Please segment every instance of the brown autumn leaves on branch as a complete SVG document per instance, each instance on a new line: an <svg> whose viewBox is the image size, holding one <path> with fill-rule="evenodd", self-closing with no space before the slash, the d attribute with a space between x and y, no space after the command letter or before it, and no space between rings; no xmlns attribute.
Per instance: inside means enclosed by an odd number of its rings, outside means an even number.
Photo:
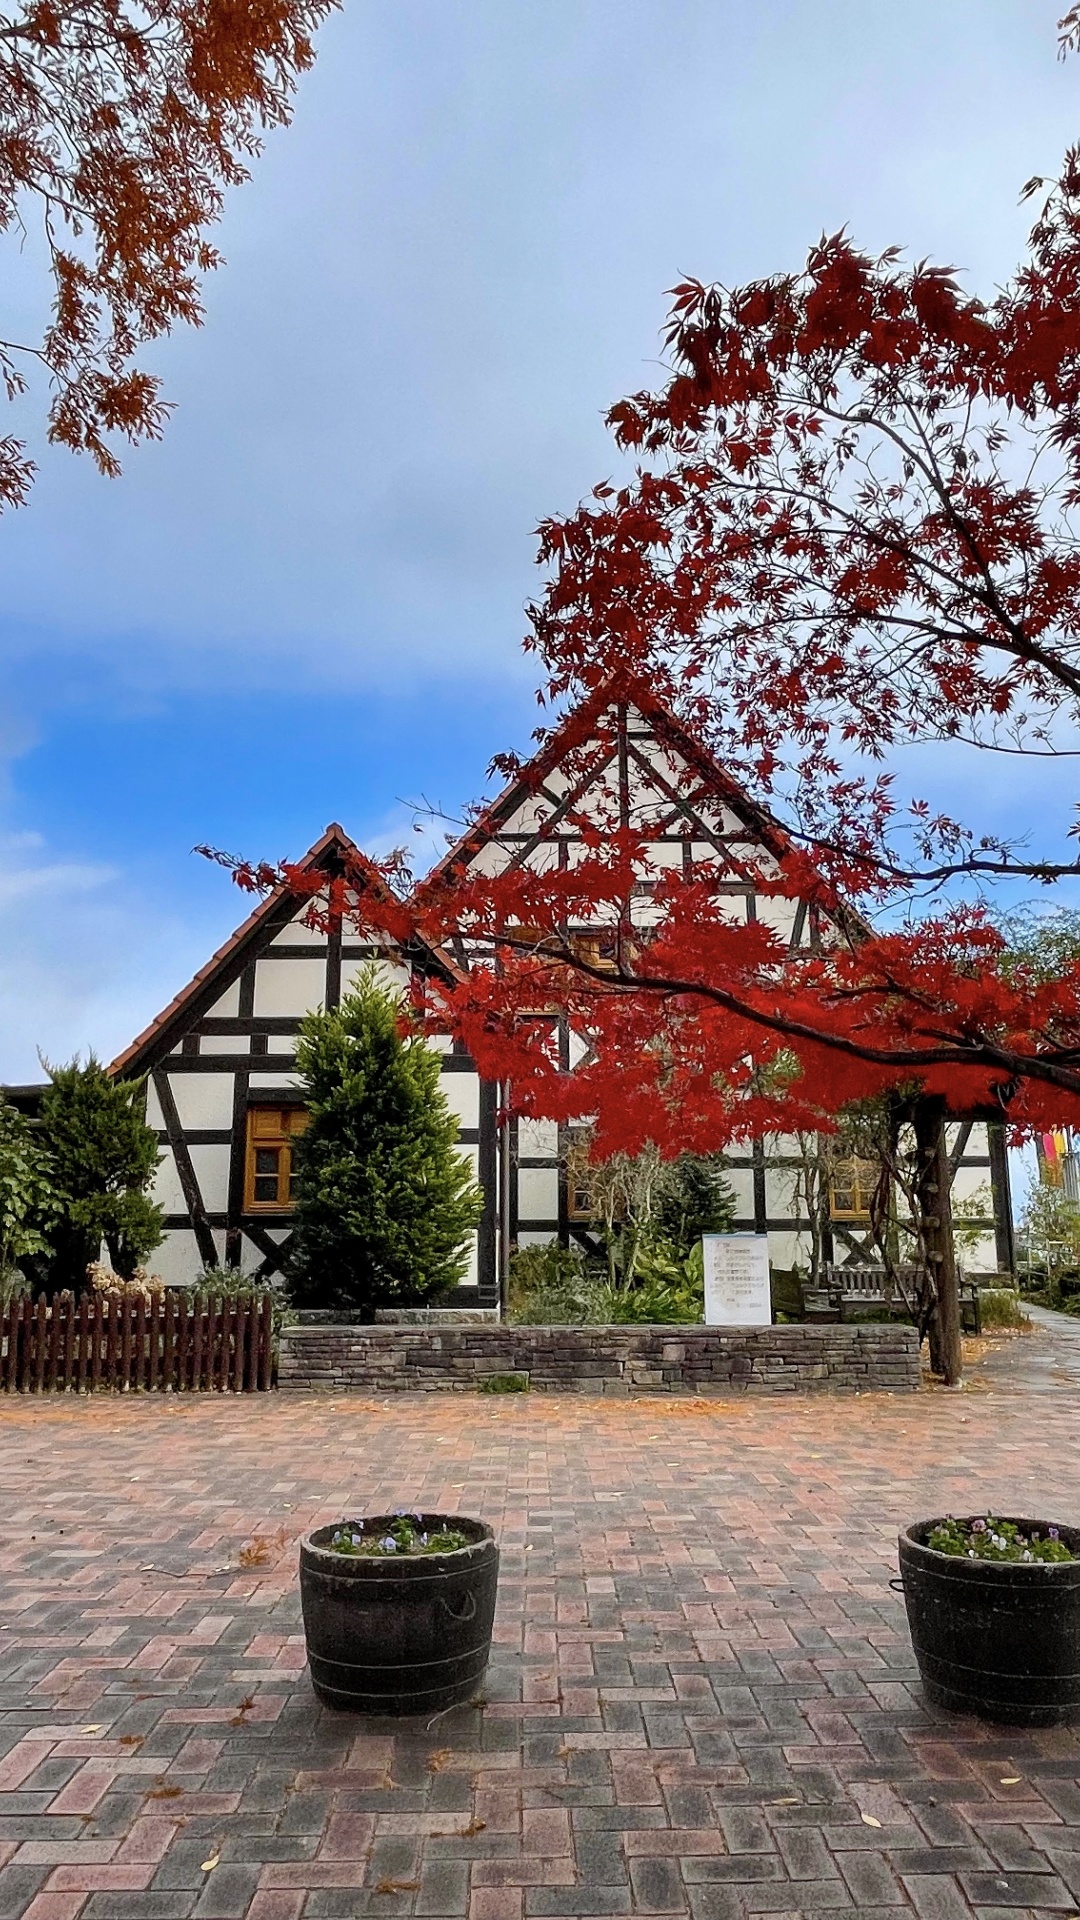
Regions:
<svg viewBox="0 0 1080 1920"><path fill-rule="evenodd" d="M169 410L156 377L134 364L141 349L180 322L201 323L200 278L221 260L205 235L221 213L226 188L244 181L266 130L289 122L297 77L314 62L313 33L338 0L169 0L145 6L113 0L42 0L21 10L0 10L0 229L14 244L43 238L52 286L52 314L41 338L31 341L0 337L0 371L10 400L25 392L38 371L48 383L48 438L91 456L106 476L119 472L113 441L160 437ZM24 502L35 472L24 443L11 435L0 438L0 509Z"/></svg>

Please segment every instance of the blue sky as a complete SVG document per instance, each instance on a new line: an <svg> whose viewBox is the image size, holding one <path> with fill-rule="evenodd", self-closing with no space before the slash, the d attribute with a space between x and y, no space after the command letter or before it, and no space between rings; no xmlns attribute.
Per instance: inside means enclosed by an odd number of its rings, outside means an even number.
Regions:
<svg viewBox="0 0 1080 1920"><path fill-rule="evenodd" d="M731 281L798 264L814 237L845 223L872 249L894 242L965 268L973 288L990 292L1018 258L1031 211L1016 204L1022 181L1053 169L1080 126L1080 64L1055 61L1054 7L1020 0L907 0L903 9L851 0L544 0L349 0L321 36L317 68L302 84L294 127L274 136L249 185L232 196L219 238L228 263L207 285L207 325L164 342L156 360L177 410L162 444L129 453L120 482L102 481L87 463L46 449L30 506L0 522L0 1081L38 1077L37 1048L55 1060L92 1045L107 1058L133 1035L243 916L226 878L189 853L199 839L255 855L298 854L332 817L378 849L408 836L407 802L424 794L453 812L479 793L491 753L526 741L535 720L532 671L520 651L537 519L572 506L612 465L601 416L612 400L656 377L666 289L683 273ZM1000 830L1070 812L1067 768L989 782L960 761L936 763L939 791L958 805L978 787L981 822ZM34 312L33 250L6 263L16 318Z"/></svg>

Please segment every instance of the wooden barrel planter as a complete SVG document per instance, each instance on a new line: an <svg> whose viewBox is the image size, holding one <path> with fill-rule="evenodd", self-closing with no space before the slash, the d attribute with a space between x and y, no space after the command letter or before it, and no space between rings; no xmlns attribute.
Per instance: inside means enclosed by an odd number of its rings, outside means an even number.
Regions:
<svg viewBox="0 0 1080 1920"><path fill-rule="evenodd" d="M938 1706L1005 1724L1043 1726L1071 1721L1080 1716L1080 1560L1058 1562L995 1562L963 1558L931 1549L925 1542L940 1520L925 1520L911 1526L898 1537L901 1578L912 1642L926 1696ZM1080 1554L1080 1530L1058 1526L1059 1538L1072 1553ZM1048 1522L1018 1518L1014 1523L1027 1535L1051 1531Z"/></svg>
<svg viewBox="0 0 1080 1920"><path fill-rule="evenodd" d="M346 1556L328 1547L337 1526L322 1527L302 1539L300 1549L301 1600L311 1680L318 1698L331 1707L367 1714L416 1714L437 1712L473 1698L489 1659L500 1555L491 1527L466 1517L425 1514L416 1516L430 1532L451 1528L466 1536L467 1545L445 1552L372 1557ZM365 1517L365 1530L386 1529L394 1516Z"/></svg>

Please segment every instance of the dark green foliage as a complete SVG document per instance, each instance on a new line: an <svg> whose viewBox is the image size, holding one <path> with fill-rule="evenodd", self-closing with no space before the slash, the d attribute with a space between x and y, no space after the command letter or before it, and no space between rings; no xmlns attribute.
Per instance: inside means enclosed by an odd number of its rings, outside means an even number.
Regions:
<svg viewBox="0 0 1080 1920"><path fill-rule="evenodd" d="M156 1134L145 1122L143 1082L113 1080L92 1054L84 1066L77 1061L63 1068L49 1068L50 1085L42 1099L40 1140L49 1158L61 1215L49 1234L53 1250L45 1276L49 1289L82 1292L89 1263L96 1260L104 1238L113 1270L127 1278L163 1238L163 1213L147 1194L161 1155Z"/></svg>
<svg viewBox="0 0 1080 1920"><path fill-rule="evenodd" d="M530 1387L529 1373L522 1371L495 1373L480 1377L477 1381L477 1392L489 1394L503 1394L528 1392Z"/></svg>
<svg viewBox="0 0 1080 1920"><path fill-rule="evenodd" d="M684 1154L668 1166L666 1179L659 1184L654 1210L655 1227L658 1238L667 1242L683 1256L691 1254L703 1235L730 1232L735 1214L734 1193L725 1177L722 1157Z"/></svg>
<svg viewBox="0 0 1080 1920"><path fill-rule="evenodd" d="M370 968L335 1012L310 1014L302 1024L296 1057L312 1120L296 1148L296 1222L289 1295L297 1306L374 1312L377 1307L420 1305L447 1292L462 1280L468 1263L467 1235L479 1222L483 1199L457 1146L458 1125L440 1088L440 1056L417 1036L400 1032L400 1003Z"/></svg>
<svg viewBox="0 0 1080 1920"><path fill-rule="evenodd" d="M47 1256L51 1250L50 1238L59 1210L53 1189L49 1159L26 1118L0 1096L0 1306L12 1291L24 1285L23 1264Z"/></svg>

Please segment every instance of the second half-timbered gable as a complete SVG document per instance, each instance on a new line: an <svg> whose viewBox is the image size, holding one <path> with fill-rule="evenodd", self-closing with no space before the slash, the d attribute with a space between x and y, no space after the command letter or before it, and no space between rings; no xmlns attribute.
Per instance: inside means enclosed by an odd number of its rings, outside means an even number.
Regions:
<svg viewBox="0 0 1080 1920"><path fill-rule="evenodd" d="M427 883L451 881L456 873L498 874L524 864L541 871L570 867L586 856L596 838L627 832L639 854L636 881L625 911L634 926L648 928L652 889L664 872L709 868L710 887L735 919L767 923L793 953L860 932L858 916L839 908L831 921L819 905L768 890L792 848L782 825L744 791L684 723L639 679L619 674L571 712L448 853ZM554 1236L587 1238L588 1183L578 1179L575 1131L544 1121L508 1118L501 1135L504 1246L541 1243ZM771 1258L781 1268L806 1263L811 1230L803 1197L806 1146L786 1139L758 1140L726 1156L737 1209L736 1230L769 1234ZM1008 1249L1005 1144L982 1121L952 1128L957 1200L984 1208L982 1241L974 1250L973 1265L990 1268L1003 1263ZM854 1165L837 1191L831 1217L829 1257L841 1262L867 1259L868 1206ZM558 1038L563 1066L572 1070L585 1056L585 1042L563 1023ZM470 963L467 941L450 944L460 966ZM584 923L568 932L596 936L602 945L603 928Z"/></svg>

